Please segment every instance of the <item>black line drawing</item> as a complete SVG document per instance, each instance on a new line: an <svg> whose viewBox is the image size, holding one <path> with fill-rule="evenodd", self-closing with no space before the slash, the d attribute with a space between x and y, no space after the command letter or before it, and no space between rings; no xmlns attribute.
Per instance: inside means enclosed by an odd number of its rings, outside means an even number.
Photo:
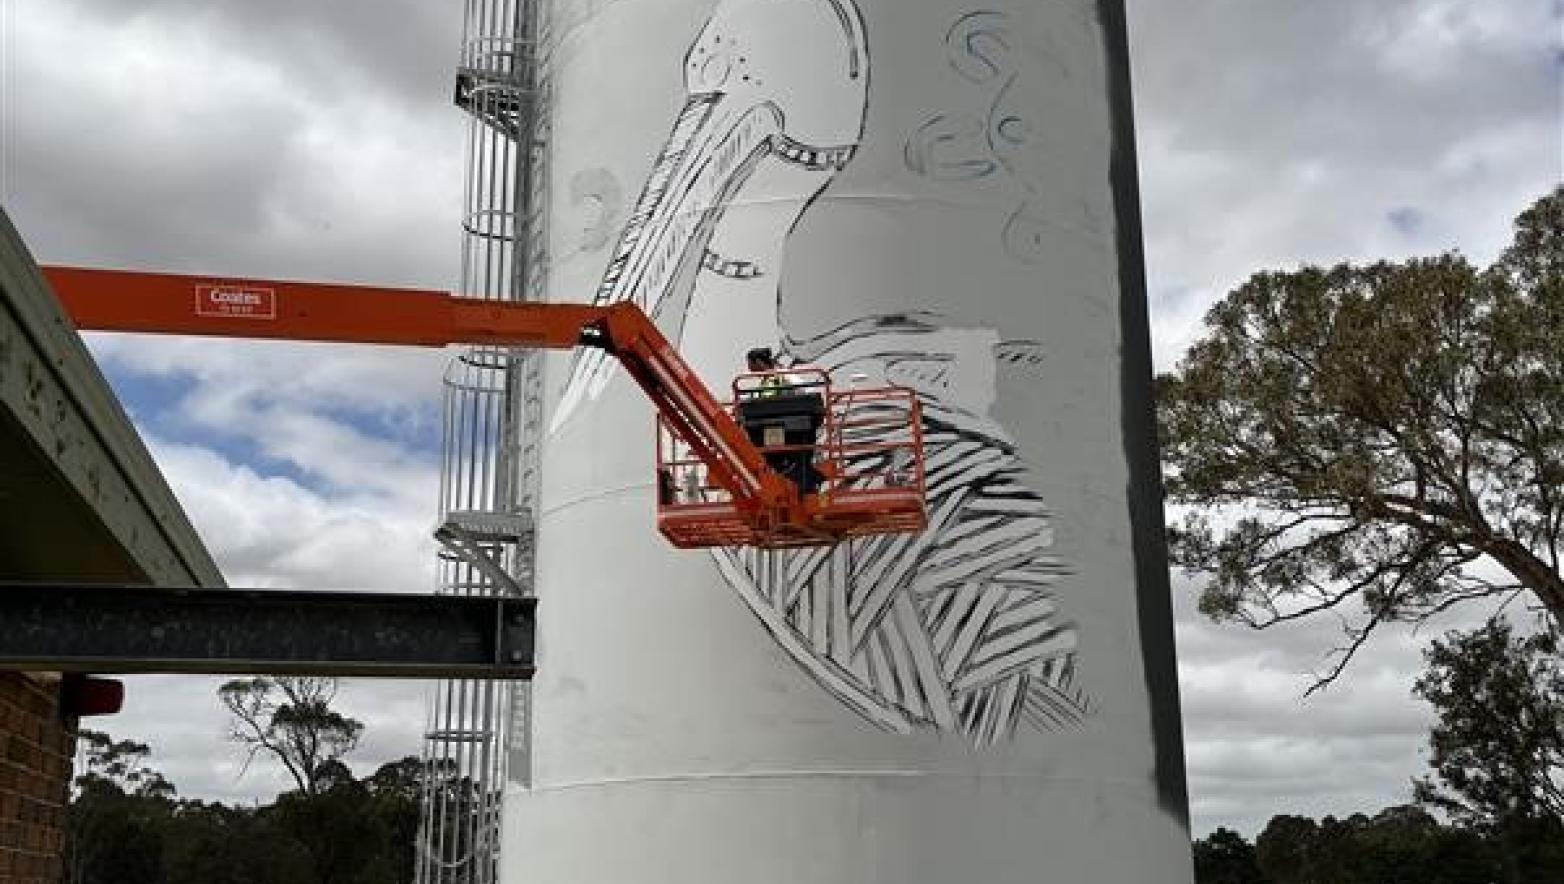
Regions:
<svg viewBox="0 0 1564 884"><path fill-rule="evenodd" d="M1007 57L1013 45L1005 13L988 10L980 10L967 13L959 17L947 32L946 41L949 64L960 75L974 83L984 83L1014 74Z"/></svg>
<svg viewBox="0 0 1564 884"><path fill-rule="evenodd" d="M1018 340L1002 341L994 347L994 356L1000 363L1018 366L1035 375L1042 374L1045 352L1040 344L1034 341Z"/></svg>
<svg viewBox="0 0 1564 884"><path fill-rule="evenodd" d="M1050 226L1034 199L1045 189L1047 149L1045 130L1037 112L1045 104L1026 88L1030 81L1022 79L1021 48L1005 13L983 10L961 15L948 30L945 43L950 68L964 80L990 91L983 115L967 113L936 113L913 131L905 142L905 165L916 174L942 180L984 179L1002 170L1025 194L1006 222L1000 238L1005 249L1014 259L1031 264L1044 263ZM1054 77L1068 77L1068 71L1047 52L1033 50L1025 55L1048 67Z"/></svg>
<svg viewBox="0 0 1564 884"><path fill-rule="evenodd" d="M738 237L733 249L713 239L731 201L762 165L792 169L805 207L855 154L867 110L868 67L862 17L852 0L727 0L719 4L683 59L686 100L630 214L593 302L600 304L632 299L676 336L698 303L690 300L698 269L711 251L714 262L744 261L755 269L742 279L761 278L767 267L781 266L777 257L795 218L784 229ZM600 350L576 355L565 391L550 422L556 432L584 401L596 399L614 373L614 366ZM801 53L819 52L813 64L800 64ZM740 350L727 364L742 365Z"/></svg>
<svg viewBox="0 0 1564 884"><path fill-rule="evenodd" d="M967 180L987 177L1000 168L997 161L989 155L985 137L986 121L969 114L938 114L922 124L907 141L905 148L905 162L909 169L921 175L948 180Z"/></svg>
<svg viewBox="0 0 1564 884"><path fill-rule="evenodd" d="M1077 680L1077 629L1060 611L1053 590L1067 568L1052 553L1052 514L1024 480L1025 466L1008 434L991 416L1000 364L1040 371L1042 352L1034 341L1004 341L991 329L956 327L929 313L869 316L807 339L788 336L780 326L782 258L788 237L838 171L850 164L863 135L871 67L862 17L853 0L725 0L685 56L686 99L607 264L596 302L635 301L658 319L708 385L722 383L740 366L746 347L772 343L792 362L814 364L871 387L897 383L917 391L923 404L931 525L922 535L875 538L801 551L717 550L711 555L721 574L782 649L820 684L871 723L890 731L959 734L978 747L1006 740L1023 724L1043 731L1073 726L1093 709ZM577 357L551 424L557 430L595 399L613 373L612 364L591 351ZM989 57L1005 45L1002 32L972 30L962 41L975 74L998 69ZM796 197L796 213L743 213L742 191L760 181L771 205L782 192ZM928 169L943 162L938 146L919 154Z"/></svg>
<svg viewBox="0 0 1564 884"><path fill-rule="evenodd" d="M1078 724L1093 705L1076 682L1076 628L1060 615L1052 590L1067 568L1052 552L1051 514L1040 497L1023 483L1024 464L1004 431L986 414L995 396L994 371L1000 357L1031 367L1041 351L1031 342L1001 343L993 330L949 327L928 313L868 317L806 340L787 340L784 352L796 361L826 367L837 377L859 376L867 387L890 382L917 390L924 408L931 525L923 535L866 539L823 550L784 552L729 550L716 555L723 573L775 637L828 689L879 727L905 733L924 728L963 734L979 747L1008 739L1022 722L1042 731Z"/></svg>

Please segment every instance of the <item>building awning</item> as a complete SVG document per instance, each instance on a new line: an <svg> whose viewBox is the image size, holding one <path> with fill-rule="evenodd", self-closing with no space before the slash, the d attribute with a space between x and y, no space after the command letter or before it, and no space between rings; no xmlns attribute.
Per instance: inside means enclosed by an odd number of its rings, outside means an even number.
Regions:
<svg viewBox="0 0 1564 884"><path fill-rule="evenodd" d="M0 210L0 581L138 583L162 586L222 587L223 577L69 319L64 315L10 219Z"/></svg>

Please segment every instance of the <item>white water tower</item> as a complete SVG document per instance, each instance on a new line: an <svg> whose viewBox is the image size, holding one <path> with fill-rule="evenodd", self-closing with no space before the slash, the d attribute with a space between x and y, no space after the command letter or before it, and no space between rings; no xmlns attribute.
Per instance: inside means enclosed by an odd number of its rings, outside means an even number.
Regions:
<svg viewBox="0 0 1564 884"><path fill-rule="evenodd" d="M672 550L654 530L653 414L632 383L606 361L548 356L537 520L540 672L516 726L504 802L501 880L521 884L865 884L1176 884L1190 879L1188 829L1154 433L1125 29L1121 0L622 0L558 0L541 7L536 234L533 287L556 300L637 300L715 390L723 390L755 345L869 384L914 388L924 404L931 527L922 534L786 552Z"/></svg>

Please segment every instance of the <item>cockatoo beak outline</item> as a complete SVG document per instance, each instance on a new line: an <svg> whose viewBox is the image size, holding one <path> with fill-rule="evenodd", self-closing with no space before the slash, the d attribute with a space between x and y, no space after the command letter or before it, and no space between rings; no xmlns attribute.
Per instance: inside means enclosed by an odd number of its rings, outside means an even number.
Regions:
<svg viewBox="0 0 1564 884"><path fill-rule="evenodd" d="M730 0L720 5L684 58L684 77L687 96L608 263L594 300L598 305L630 300L658 319L668 306L686 304L707 246L724 213L760 163L770 158L833 174L850 160L862 131L867 85L867 66L861 18L851 0ZM567 385L550 421L553 433L587 400L596 399L612 376L612 363L602 351L580 351L575 357ZM827 46L831 63L816 64L811 61Z"/></svg>

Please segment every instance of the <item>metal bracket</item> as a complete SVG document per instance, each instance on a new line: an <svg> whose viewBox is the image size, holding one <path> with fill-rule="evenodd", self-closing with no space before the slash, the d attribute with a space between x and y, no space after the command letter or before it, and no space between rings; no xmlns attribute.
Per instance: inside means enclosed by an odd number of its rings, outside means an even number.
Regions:
<svg viewBox="0 0 1564 884"><path fill-rule="evenodd" d="M501 590L501 594L519 597L528 595L489 550L494 547L510 544L522 550L531 550L532 526L530 516L525 513L499 513L483 511L451 511L433 533L435 538L453 555L475 568Z"/></svg>
<svg viewBox="0 0 1564 884"><path fill-rule="evenodd" d="M512 139L517 139L522 132L525 119L533 113L533 93L519 76L467 67L458 68L453 99L456 105Z"/></svg>

